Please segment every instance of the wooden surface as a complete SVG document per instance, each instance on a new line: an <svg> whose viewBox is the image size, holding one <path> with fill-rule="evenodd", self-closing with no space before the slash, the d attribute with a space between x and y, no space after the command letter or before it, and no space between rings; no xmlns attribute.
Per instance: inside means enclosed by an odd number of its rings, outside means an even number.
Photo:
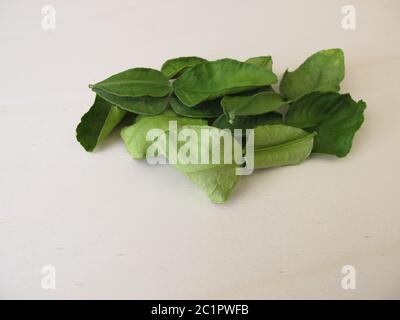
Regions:
<svg viewBox="0 0 400 320"><path fill-rule="evenodd" d="M398 40L400 5L398 1L353 1L357 12L357 29L344 31L341 24L343 1L278 1L111 1L52 1L57 13L56 30L43 30L40 25L42 1L5 1L0 4L0 38L2 50L0 62L0 298L186 298L344 298L400 298L400 227L399 182L400 48ZM258 55L273 54L275 71L281 76L286 67L294 68L313 52L329 47L342 47L346 55L346 77L342 91L367 102L366 122L356 136L351 154L345 159L315 156L298 166L259 171L241 181L229 202L223 205L212 205L201 190L172 167L164 166L155 167L130 159L117 132L94 154L86 153L75 140L75 126L94 98L87 85L130 67L141 66L159 67L165 59L183 55L197 55L212 59L229 56L240 59ZM41 285L44 265L53 265L56 271L56 290L44 290ZM356 290L344 290L341 285L344 265L353 265L356 271Z"/></svg>

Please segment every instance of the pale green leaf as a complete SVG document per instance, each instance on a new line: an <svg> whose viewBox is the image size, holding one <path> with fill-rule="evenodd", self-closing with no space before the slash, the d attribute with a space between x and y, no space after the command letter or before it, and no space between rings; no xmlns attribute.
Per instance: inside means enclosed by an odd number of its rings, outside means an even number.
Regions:
<svg viewBox="0 0 400 320"><path fill-rule="evenodd" d="M344 59L344 55L342 49L331 49L320 51L309 57L302 65L292 72L286 71L280 84L280 91L287 99L292 100L299 98L304 95L314 91L329 92L329 91L336 92L340 90L340 84L344 77L345 72Z"/></svg>
<svg viewBox="0 0 400 320"><path fill-rule="evenodd" d="M232 162L228 163L225 163L224 152L224 140L222 137L223 130L204 125L200 126L187 125L181 128L181 130L188 129L194 130L198 137L202 136L201 131L206 131L209 135L209 141L204 141L199 138L195 141L190 140L185 142L178 142L178 150L186 143L197 143L197 149L199 150L198 159L202 159L202 153L206 153L210 160L208 164L202 163L195 163L183 164L179 162L179 156L176 165L177 170L183 172L192 181L205 191L212 202L219 203L223 203L228 199L237 183L239 180L240 176L236 174L236 170L237 166L234 162L234 158L232 153ZM220 162L215 164L211 162L212 156L211 136L215 138L215 139L220 141ZM233 145L238 143L227 130L227 133L232 144L232 150L234 150ZM204 147L208 144L208 148ZM171 131L169 134L173 134Z"/></svg>
<svg viewBox="0 0 400 320"><path fill-rule="evenodd" d="M313 147L313 141L315 133L310 133L300 129L284 125L276 124L278 125L268 125L260 126L254 129L254 165L255 169L276 167L281 166L298 164L304 161L310 154Z"/></svg>
<svg viewBox="0 0 400 320"><path fill-rule="evenodd" d="M172 110L166 110L163 114L154 116L138 116L134 124L130 126L126 127L121 130L121 135L127 149L131 156L136 160L145 159L148 147L154 142L146 140L147 132L152 129L160 129L168 133L170 121L176 121L178 126L181 126L189 124L198 125L206 124L207 122L201 119L195 119L177 116Z"/></svg>
<svg viewBox="0 0 400 320"><path fill-rule="evenodd" d="M273 63L272 58L271 56L257 56L259 57L254 57L250 58L245 61L244 62L253 64L259 66L264 67L271 71L272 71L272 67Z"/></svg>

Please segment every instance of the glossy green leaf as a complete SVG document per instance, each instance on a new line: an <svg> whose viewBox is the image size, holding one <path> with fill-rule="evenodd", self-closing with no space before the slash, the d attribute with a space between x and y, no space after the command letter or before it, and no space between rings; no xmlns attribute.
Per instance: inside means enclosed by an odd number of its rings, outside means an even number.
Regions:
<svg viewBox="0 0 400 320"><path fill-rule="evenodd" d="M221 104L225 113L230 121L234 120L236 116L251 116L263 114L276 110L280 107L286 103L282 97L282 96L274 92L266 91L249 96L226 96L222 99Z"/></svg>
<svg viewBox="0 0 400 320"><path fill-rule="evenodd" d="M126 115L126 111L120 109L114 106L97 95L94 103L87 113L84 114L76 130L77 139L86 151L93 151L97 145L101 143L121 120Z"/></svg>
<svg viewBox="0 0 400 320"><path fill-rule="evenodd" d="M344 77L345 70L344 63L344 55L342 49L331 49L320 51L309 57L302 65L292 72L286 71L280 84L280 91L287 99L292 100L299 98L304 95L314 91L329 92L329 91L336 92L340 90L340 84Z"/></svg>
<svg viewBox="0 0 400 320"><path fill-rule="evenodd" d="M356 132L361 126L364 120L364 111L366 107L366 103L361 100L357 102L353 100L349 94L327 93L315 92L307 95L292 104L289 109L286 118L286 124L308 130L316 131L318 134L315 139L313 152L331 154L341 157L346 156L351 149L353 138Z"/></svg>
<svg viewBox="0 0 400 320"><path fill-rule="evenodd" d="M154 97L163 97L169 94L171 90L171 86L169 80L158 70L146 68L133 68L114 75L100 82L90 86L93 89L100 89L113 95L133 97L149 96Z"/></svg>
<svg viewBox="0 0 400 320"><path fill-rule="evenodd" d="M253 57L246 60L245 62L248 63L263 67L267 68L268 70L272 71L272 67L273 63L272 58L271 56L259 56L257 57Z"/></svg>
<svg viewBox="0 0 400 320"><path fill-rule="evenodd" d="M205 101L193 107L188 107L181 102L180 100L175 97L170 97L170 104L173 110L179 115L187 117L196 118L215 118L222 114L223 112L222 108L220 104L220 99L213 100L209 101Z"/></svg>
<svg viewBox="0 0 400 320"><path fill-rule="evenodd" d="M276 124L278 125L268 125L260 126L254 129L254 167L255 169L276 167L281 166L298 164L304 161L310 154L313 147L313 141L315 133L310 133L300 129L284 125Z"/></svg>
<svg viewBox="0 0 400 320"><path fill-rule="evenodd" d="M229 198L240 177L236 172L237 165L232 160L232 163L224 163L223 152L223 144L224 140L220 134L222 130L208 126L195 126L189 125L181 128L181 130L186 129L194 130L198 137L202 137L201 130L208 132L209 136L220 140L221 146L220 152L221 161L217 164L213 164L211 160L208 164L183 164L179 162L179 156L176 166L177 170L182 172L192 181L205 191L212 202L219 203L223 203ZM212 153L212 148L209 143L208 149L204 147L212 140L205 141L198 139L195 141L191 140L178 142L178 150L185 144L189 144L196 143L199 151L198 158L202 159L202 153L204 153L211 159ZM232 143L237 143L235 139L230 135ZM171 131L169 134L173 134Z"/></svg>
<svg viewBox="0 0 400 320"><path fill-rule="evenodd" d="M168 60L163 64L161 68L161 72L169 79L172 79L177 77L187 70L188 69L200 63L207 61L207 60L199 57L191 56L189 57L181 57Z"/></svg>
<svg viewBox="0 0 400 320"><path fill-rule="evenodd" d="M161 97L149 97L151 96L132 97L120 96L108 93L107 91L97 88L92 88L96 93L104 99L113 104L124 110L138 114L147 115L155 115L160 114L164 112L168 105L169 100L169 96Z"/></svg>
<svg viewBox="0 0 400 320"><path fill-rule="evenodd" d="M275 112L271 112L256 116L239 116L234 119L232 123L229 122L227 117L224 113L214 121L212 125L218 128L225 129L225 128L230 129L253 129L258 126L262 125L271 124L282 124L283 122L282 114Z"/></svg>
<svg viewBox="0 0 400 320"><path fill-rule="evenodd" d="M126 127L121 130L121 135L127 149L133 158L137 160L144 159L148 148L152 143L151 141L147 141L146 138L147 132L152 129L160 129L167 133L169 129L169 121L177 121L177 127L190 124L197 125L207 124L207 121L200 119L196 119L181 117L177 115L171 110L166 110L163 114L154 116L138 116L134 124L130 126Z"/></svg>
<svg viewBox="0 0 400 320"><path fill-rule="evenodd" d="M223 59L210 62L205 62L197 65L188 70L179 77L173 84L174 91L178 98L187 106L192 107L206 100L211 100L229 94L237 93L252 89L269 85L275 83L277 79L276 75L267 69L253 64L240 62L236 60L228 59Z"/></svg>

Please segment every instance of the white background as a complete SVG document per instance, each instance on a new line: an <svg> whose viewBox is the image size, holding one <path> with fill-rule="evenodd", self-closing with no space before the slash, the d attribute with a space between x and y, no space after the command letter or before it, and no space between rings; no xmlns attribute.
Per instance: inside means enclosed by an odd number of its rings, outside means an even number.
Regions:
<svg viewBox="0 0 400 320"><path fill-rule="evenodd" d="M400 2L396 0L330 1L325 0L281 1L152 0L140 1L60 1L22 1L0 0L0 298L205 298L400 298L400 271L399 140ZM130 159L117 132L93 154L86 153L75 140L75 127L95 97L86 86L130 67L143 66L159 68L166 59L178 56L195 55L210 59L228 57L243 59L253 56L271 54L274 59L274 69L280 76L287 67L293 69L316 50L342 47L346 56L346 77L341 90L367 102L366 122L356 136L351 154L343 159L325 156L313 156L302 165L261 171L242 179L230 200L224 205L211 204L203 192L172 167L155 167ZM345 30L341 27L342 7L345 3L354 5L357 13L357 29ZM41 288L42 265L55 265L57 274L55 291ZM48 3L56 8L56 30L43 30L41 8ZM356 267L356 290L343 290L341 269L345 264Z"/></svg>

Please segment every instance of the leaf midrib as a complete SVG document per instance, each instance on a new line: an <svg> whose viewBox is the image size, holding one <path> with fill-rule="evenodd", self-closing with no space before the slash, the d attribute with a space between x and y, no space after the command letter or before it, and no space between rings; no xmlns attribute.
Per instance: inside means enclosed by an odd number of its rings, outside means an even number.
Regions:
<svg viewBox="0 0 400 320"><path fill-rule="evenodd" d="M289 146L299 143L303 142L311 137L313 137L317 134L314 132L312 133L310 133L303 137L299 139L297 139L287 142L283 144L280 144L268 147L260 148L255 148L254 151L257 152L267 151L283 149Z"/></svg>

